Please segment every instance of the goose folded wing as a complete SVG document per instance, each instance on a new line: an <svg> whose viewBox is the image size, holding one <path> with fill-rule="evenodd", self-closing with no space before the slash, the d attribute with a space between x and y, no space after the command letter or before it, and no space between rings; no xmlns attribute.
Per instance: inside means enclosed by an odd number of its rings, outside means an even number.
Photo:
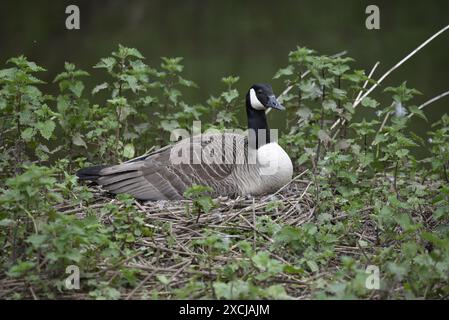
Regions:
<svg viewBox="0 0 449 320"><path fill-rule="evenodd" d="M183 198L183 194L186 189L194 184L203 185L211 187L218 193L223 191L229 192L231 187L225 180L230 176L235 166L227 161L219 161L208 163L211 161L203 161L201 153L208 154L217 150L220 152L225 151L213 143L217 143L218 139L200 140L196 138L183 140L175 145L178 147L190 148L190 158L182 163L173 163L172 158L173 147L167 148L149 155L143 159L105 168L100 171L100 176L97 180L98 184L102 185L104 189L116 194L121 193L126 193L143 200L175 200ZM197 148L199 142L202 148Z"/></svg>

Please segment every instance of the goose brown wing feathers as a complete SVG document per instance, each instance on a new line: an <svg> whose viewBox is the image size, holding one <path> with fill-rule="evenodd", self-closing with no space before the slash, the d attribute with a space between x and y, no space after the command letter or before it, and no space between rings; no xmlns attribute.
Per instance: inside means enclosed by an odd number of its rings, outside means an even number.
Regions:
<svg viewBox="0 0 449 320"><path fill-rule="evenodd" d="M143 200L168 200L182 199L184 191L189 187L195 184L208 186L215 190L215 194L224 194L237 193L238 187L228 179L236 167L236 159L241 162L243 158L240 155L245 147L246 138L242 135L226 133L228 134L214 134L198 136L180 141L174 145L152 153L140 160L136 160L118 165L102 168L98 172L95 181L105 189L115 194L126 193Z"/></svg>

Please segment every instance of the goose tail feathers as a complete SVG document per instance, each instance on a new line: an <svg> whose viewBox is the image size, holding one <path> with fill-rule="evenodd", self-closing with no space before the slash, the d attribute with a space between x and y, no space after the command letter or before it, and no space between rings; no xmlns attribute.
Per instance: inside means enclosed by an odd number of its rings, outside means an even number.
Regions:
<svg viewBox="0 0 449 320"><path fill-rule="evenodd" d="M99 177L101 176L100 174L101 170L102 170L109 167L110 166L102 165L98 165L100 166L95 166L86 168L79 170L76 174L79 180L86 181L92 181L96 182Z"/></svg>

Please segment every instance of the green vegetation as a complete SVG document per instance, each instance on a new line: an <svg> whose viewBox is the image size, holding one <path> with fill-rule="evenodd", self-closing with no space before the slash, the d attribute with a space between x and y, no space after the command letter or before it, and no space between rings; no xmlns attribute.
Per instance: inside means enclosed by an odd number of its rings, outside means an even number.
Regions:
<svg viewBox="0 0 449 320"><path fill-rule="evenodd" d="M322 56L307 48L298 48L289 54L289 64L274 76L293 88L282 98L287 108L287 132L280 141L293 159L296 173L302 175L276 195L257 199L210 199L207 188L193 185L186 193L186 201L142 204L124 194L112 199L97 189L79 184L72 173L87 165L126 160L169 143L169 131L175 128L189 129L193 121L201 119L219 129L238 125L235 114L245 101L234 87L239 77L222 78L226 91L211 97L206 104L190 104L182 99L184 91L196 89L196 84L182 77L182 58L163 58L159 67L149 67L138 50L121 46L109 57L101 59L94 67L105 71L109 80L93 88L91 99L82 80L90 76L70 62L54 81L60 88L59 96L44 94L49 86L38 79L44 69L23 57L9 59L7 68L0 70L0 263L1 298L29 298L208 298L227 299L250 298L447 298L449 294L449 185L449 118L446 114L425 137L416 136L408 126L413 116L427 122L425 112L413 103L418 92L405 84L384 89L384 95L391 95L391 104L382 105L373 98L365 97L355 109L358 94L366 90L364 84L374 82L361 70L353 70L350 58ZM65 287L66 267L77 265L81 273L80 290L70 290ZM380 290L370 290L365 285L368 275L365 271L372 264L380 269ZM428 148L429 157L417 160L413 150L419 146ZM372 118L359 120L358 109L371 110Z"/></svg>

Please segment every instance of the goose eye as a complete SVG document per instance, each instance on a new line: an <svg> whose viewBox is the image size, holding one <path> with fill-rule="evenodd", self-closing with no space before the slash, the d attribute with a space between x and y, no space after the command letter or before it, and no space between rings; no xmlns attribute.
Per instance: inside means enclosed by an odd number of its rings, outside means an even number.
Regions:
<svg viewBox="0 0 449 320"><path fill-rule="evenodd" d="M259 91L256 93L261 94L263 93L262 90L257 90Z"/></svg>

